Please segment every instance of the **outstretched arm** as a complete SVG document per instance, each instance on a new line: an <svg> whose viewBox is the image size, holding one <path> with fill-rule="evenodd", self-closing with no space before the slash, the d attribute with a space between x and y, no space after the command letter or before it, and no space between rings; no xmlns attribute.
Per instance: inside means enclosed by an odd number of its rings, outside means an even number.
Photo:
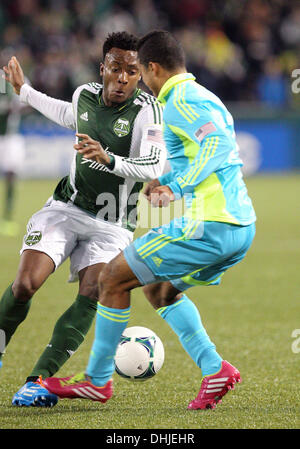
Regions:
<svg viewBox="0 0 300 449"><path fill-rule="evenodd" d="M29 105L43 114L43 115L61 126L66 127L71 129L75 129L75 119L74 117L72 103L67 102L52 98L42 93L37 91L25 83L23 71L16 57L12 57L9 62L8 65L3 67L5 74L5 78L12 86L16 94L20 96L20 101Z"/></svg>

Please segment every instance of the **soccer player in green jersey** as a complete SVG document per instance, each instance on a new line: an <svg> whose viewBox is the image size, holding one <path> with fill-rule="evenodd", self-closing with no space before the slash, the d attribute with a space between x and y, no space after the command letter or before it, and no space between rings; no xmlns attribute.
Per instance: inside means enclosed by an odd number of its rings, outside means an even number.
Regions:
<svg viewBox="0 0 300 449"><path fill-rule="evenodd" d="M25 384L13 398L13 406L48 406L55 405L57 398L46 391L39 382L40 377L52 376L78 348L90 328L96 312L98 293L97 281L102 268L132 241L136 222L136 206L138 193L144 182L156 178L161 174L165 164L166 154L162 133L162 110L155 98L137 88L140 77L137 61L137 38L127 32L109 34L103 46L103 63L99 66L103 84L91 83L78 87L74 93L71 103L51 98L35 90L25 83L21 66L14 56L4 68L7 81L11 83L21 101L33 107L58 124L77 131L74 156L69 175L62 179L43 208L30 218L23 244L19 268L15 280L5 291L0 302L0 327L5 333L7 345L20 323L26 318L33 296L47 279L66 259L70 257L70 281L79 280L79 290L75 301L56 323L51 340L27 379Z"/></svg>
<svg viewBox="0 0 300 449"><path fill-rule="evenodd" d="M163 120L163 130L171 167L170 171L149 184L147 194L152 204L158 206L166 205L178 198L185 198L187 208L183 216L150 231L138 238L108 264L100 274L100 293L94 343L85 372L66 379L53 378L45 379L46 388L63 398L83 397L104 402L112 396L112 375L114 371L113 359L116 349L130 316L130 290L142 285L148 299L177 335L184 348L201 372L202 378L198 395L187 407L192 410L214 408L241 377L238 369L222 358L204 329L198 310L185 293L191 286L218 285L225 272L244 258L254 238L256 216L241 173L242 162L239 157L232 116L219 98L195 81L195 77L186 70L183 49L171 34L165 31L153 31L139 41L138 51L140 67L144 82L164 105Z"/></svg>

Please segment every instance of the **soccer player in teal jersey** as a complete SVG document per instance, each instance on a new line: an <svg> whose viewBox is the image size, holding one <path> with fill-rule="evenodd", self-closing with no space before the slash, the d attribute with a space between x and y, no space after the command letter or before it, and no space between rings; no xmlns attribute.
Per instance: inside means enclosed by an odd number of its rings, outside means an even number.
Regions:
<svg viewBox="0 0 300 449"><path fill-rule="evenodd" d="M162 133L162 111L155 98L138 88L140 73L137 63L137 37L124 32L110 34L103 44L103 63L99 64L103 84L88 83L78 87L74 92L72 102L67 102L51 98L26 84L21 66L14 56L4 68L7 81L11 83L22 102L33 107L50 119L62 126L72 129L77 137L70 173L59 182L53 194L42 209L33 215L29 221L21 252L20 265L14 282L5 290L0 301L0 330L4 331L7 345L18 327L27 316L31 303L31 299L45 281L66 259L70 258L71 282L79 278L79 290L75 301L57 321L50 341L28 377L25 384L13 398L13 406L54 406L58 399L46 391L39 381L39 376L46 377L53 375L79 347L90 327L96 313L98 294L98 276L104 266L132 241L136 222L136 209L138 194L144 182L151 180L162 174L166 158L166 153ZM1 344L0 352L4 352Z"/></svg>
<svg viewBox="0 0 300 449"><path fill-rule="evenodd" d="M149 300L178 336L184 348L202 372L200 390L196 398L189 403L189 409L199 409L214 408L221 399L240 379L240 373L236 368L221 357L203 327L198 310L183 291L193 286L218 285L225 271L242 260L251 245L255 232L255 213L242 176L232 117L218 97L197 83L193 75L187 72L181 46L167 31L155 31L141 38L138 48L140 67L144 82L164 105L163 124L171 171L148 184L146 193L153 206L164 206L178 198L186 197L186 211L181 218L172 220L169 224L153 229L136 240L106 266L100 275L100 298L96 323L95 338L86 371L62 384L58 378L46 379L45 384L48 389L61 397L88 397L86 392L91 392L94 400L105 402L112 394L113 357L130 315L130 290L142 285Z"/></svg>

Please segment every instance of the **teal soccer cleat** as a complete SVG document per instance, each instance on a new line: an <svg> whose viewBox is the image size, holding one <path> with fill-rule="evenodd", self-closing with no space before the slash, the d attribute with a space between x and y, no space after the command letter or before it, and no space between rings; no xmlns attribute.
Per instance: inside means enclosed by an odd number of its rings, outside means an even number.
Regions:
<svg viewBox="0 0 300 449"><path fill-rule="evenodd" d="M23 386L20 389L14 396L12 400L12 405L22 407L20 406L24 406L43 407L51 407L55 406L58 401L58 398L55 394L51 393L44 387L41 376L36 382L28 382Z"/></svg>

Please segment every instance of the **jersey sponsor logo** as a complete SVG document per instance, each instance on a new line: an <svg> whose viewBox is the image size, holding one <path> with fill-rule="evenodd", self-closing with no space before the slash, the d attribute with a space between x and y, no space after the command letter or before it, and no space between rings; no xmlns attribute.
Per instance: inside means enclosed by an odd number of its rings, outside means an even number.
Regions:
<svg viewBox="0 0 300 449"><path fill-rule="evenodd" d="M217 130L215 126L212 122L208 122L202 126L195 132L195 136L200 143L204 138L206 136L211 133L215 132Z"/></svg>
<svg viewBox="0 0 300 449"><path fill-rule="evenodd" d="M130 130L130 124L128 120L124 118L119 118L115 123L113 129L115 133L118 137L123 137L129 134Z"/></svg>
<svg viewBox="0 0 300 449"><path fill-rule="evenodd" d="M80 116L81 119L85 121L88 121L88 112L84 112L86 113L82 113Z"/></svg>
<svg viewBox="0 0 300 449"><path fill-rule="evenodd" d="M29 246L32 246L36 244L40 241L42 237L42 233L39 231L31 231L25 238L25 244Z"/></svg>

